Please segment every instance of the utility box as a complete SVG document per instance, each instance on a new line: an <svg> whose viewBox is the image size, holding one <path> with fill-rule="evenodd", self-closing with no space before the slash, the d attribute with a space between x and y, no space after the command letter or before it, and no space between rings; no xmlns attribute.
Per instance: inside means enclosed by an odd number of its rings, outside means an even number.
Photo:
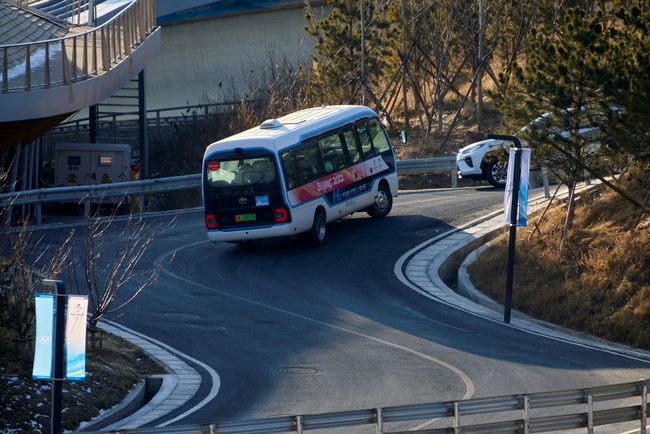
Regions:
<svg viewBox="0 0 650 434"><path fill-rule="evenodd" d="M78 143L60 143L54 145L55 186L69 186L103 184L130 181L131 148L129 144Z"/></svg>

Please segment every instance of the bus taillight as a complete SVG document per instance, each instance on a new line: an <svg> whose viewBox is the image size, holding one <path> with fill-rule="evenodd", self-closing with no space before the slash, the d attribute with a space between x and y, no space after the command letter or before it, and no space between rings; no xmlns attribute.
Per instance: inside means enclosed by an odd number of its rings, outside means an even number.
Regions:
<svg viewBox="0 0 650 434"><path fill-rule="evenodd" d="M219 225L217 219L217 215L215 214L206 214L205 219L206 227L209 229L215 229L219 228Z"/></svg>
<svg viewBox="0 0 650 434"><path fill-rule="evenodd" d="M278 208L274 209L274 221L275 223L279 223L286 222L288 219L288 213L286 209L282 208Z"/></svg>

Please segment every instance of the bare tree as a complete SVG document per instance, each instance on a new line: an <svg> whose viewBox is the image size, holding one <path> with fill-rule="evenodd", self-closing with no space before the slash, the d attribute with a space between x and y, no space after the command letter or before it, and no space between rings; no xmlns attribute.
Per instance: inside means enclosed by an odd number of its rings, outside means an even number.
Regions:
<svg viewBox="0 0 650 434"><path fill-rule="evenodd" d="M23 227L15 228L6 228L0 236L0 324L15 332L17 348L20 354L20 344L30 341L35 321L34 302L34 297L37 290L41 285L43 278L57 278L63 271L69 263L74 237L73 229L60 244L47 244L42 236L36 236L24 222ZM6 210L6 207L0 214L0 219Z"/></svg>
<svg viewBox="0 0 650 434"><path fill-rule="evenodd" d="M117 205L111 215L102 218L96 213L93 217L88 219L80 247L80 254L71 270L71 279L79 290L86 289L89 299L89 328L92 348L96 347L97 322L108 314L114 314L127 306L144 290L152 285L157 279L162 268L173 259L173 254L168 262L143 265L142 259L156 236L169 230L173 225L173 221L167 225L146 225L142 218L135 217L131 214L120 220L116 215Z"/></svg>

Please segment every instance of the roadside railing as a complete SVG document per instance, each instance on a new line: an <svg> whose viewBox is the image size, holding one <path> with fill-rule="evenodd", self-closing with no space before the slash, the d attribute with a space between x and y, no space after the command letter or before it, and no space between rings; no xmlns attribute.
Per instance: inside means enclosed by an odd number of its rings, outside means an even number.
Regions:
<svg viewBox="0 0 650 434"><path fill-rule="evenodd" d="M456 156L450 156L448 157L416 159L402 160L398 161L398 170L400 174L413 174L430 172L451 170L451 187L456 189L458 180L458 173L456 169Z"/></svg>
<svg viewBox="0 0 650 434"><path fill-rule="evenodd" d="M597 427L636 421L640 434L646 434L648 379L635 382L581 389L481 398L413 405L377 408L355 411L336 412L310 415L285 416L249 421L212 423L199 425L117 430L121 434L164 433L187 433L258 434L303 433L307 431L326 432L332 429L365 427L378 434L395 434L418 433L424 434L473 433L497 433L501 434L561 431L584 428L590 433ZM433 428L417 428L406 431L404 422L412 422Z"/></svg>
<svg viewBox="0 0 650 434"><path fill-rule="evenodd" d="M37 224L41 224L42 216L42 204L50 202L76 202L84 205L84 215L88 216L91 203L99 203L108 198L115 197L124 197L128 195L154 194L174 191L201 188L201 173L189 175L105 184L64 187L45 188L0 194L0 199L3 209L23 205L34 205L34 218ZM398 173L419 173L441 171L452 171L452 186L455 187L456 177L456 170L455 157L443 157L418 160L397 160L397 167Z"/></svg>
<svg viewBox="0 0 650 434"><path fill-rule="evenodd" d="M156 27L155 0L135 0L117 15L102 25L87 31L49 40L5 45L0 45L0 73L0 92L5 93L11 91L24 91L39 87L48 87L56 85L65 85L107 72L116 64L131 54L132 50L144 41Z"/></svg>
<svg viewBox="0 0 650 434"><path fill-rule="evenodd" d="M24 205L34 205L33 217L37 225L42 224L42 204L50 202L74 202L83 204L85 217L89 216L91 204L104 202L107 198L120 197L131 195L151 194L200 188L201 184L201 173L174 177L112 183L91 185L47 188L0 194L0 199L3 209Z"/></svg>

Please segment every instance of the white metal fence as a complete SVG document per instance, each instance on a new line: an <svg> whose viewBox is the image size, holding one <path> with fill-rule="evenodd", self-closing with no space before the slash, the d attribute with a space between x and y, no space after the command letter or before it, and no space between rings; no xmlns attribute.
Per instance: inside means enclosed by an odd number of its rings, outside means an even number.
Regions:
<svg viewBox="0 0 650 434"><path fill-rule="evenodd" d="M590 434L598 427L621 423L637 421L636 427L641 434L646 434L648 379L634 382L589 388L473 399L330 413L278 417L247 421L214 423L186 426L117 430L122 434L169 433L261 434L300 433L310 431L326 433L333 429L348 429L355 428L356 432L372 432L378 434L448 434L493 433L497 434L547 432L586 428L586 432ZM403 431L404 422L411 422L434 427Z"/></svg>

